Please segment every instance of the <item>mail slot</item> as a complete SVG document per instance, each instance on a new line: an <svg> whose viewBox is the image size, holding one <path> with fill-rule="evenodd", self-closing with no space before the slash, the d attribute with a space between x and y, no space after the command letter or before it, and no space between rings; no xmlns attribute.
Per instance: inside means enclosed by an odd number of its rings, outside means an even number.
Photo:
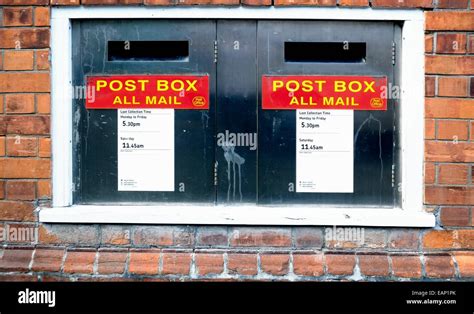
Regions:
<svg viewBox="0 0 474 314"><path fill-rule="evenodd" d="M395 47L400 40L400 26L392 22L252 20L77 20L73 24L73 86L83 87L88 97L74 99L74 202L78 204L113 203L143 204L162 203L202 203L212 205L280 205L303 204L318 206L335 205L396 207L400 201L399 120L400 114L396 98L390 96L390 88L398 84L398 67L393 58Z"/></svg>

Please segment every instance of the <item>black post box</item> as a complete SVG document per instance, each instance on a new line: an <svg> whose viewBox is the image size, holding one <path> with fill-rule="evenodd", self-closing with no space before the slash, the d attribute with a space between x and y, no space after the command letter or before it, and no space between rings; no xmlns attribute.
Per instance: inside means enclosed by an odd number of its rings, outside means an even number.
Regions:
<svg viewBox="0 0 474 314"><path fill-rule="evenodd" d="M398 70L393 61L394 45L400 42L400 26L391 22L252 20L79 20L73 23L73 86L86 86L92 79L97 97L105 86L120 95L130 95L108 105L108 109L86 109L86 101L78 96L74 103L74 174L75 182L74 203L83 204L106 203L184 203L276 205L298 204L396 207L400 201L399 180L399 110L390 88L397 85ZM158 92L164 85L179 95L152 101L144 108L134 96L146 98L144 84ZM195 84L206 84L206 96L196 96L180 109L168 105L168 100L181 104L181 100L198 91ZM377 93L382 88L387 98L364 98L363 93ZM273 107L275 99L291 99L286 107ZM177 79L161 82L147 80L158 75ZM342 96L328 98L327 89ZM135 80L112 80L129 75ZM360 94L362 101L348 94ZM103 83L97 83L96 77L101 77Z"/></svg>

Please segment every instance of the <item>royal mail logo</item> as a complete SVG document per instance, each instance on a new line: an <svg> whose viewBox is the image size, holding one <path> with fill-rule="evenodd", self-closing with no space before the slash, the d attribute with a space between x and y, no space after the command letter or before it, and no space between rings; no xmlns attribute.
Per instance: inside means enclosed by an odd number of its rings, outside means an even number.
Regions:
<svg viewBox="0 0 474 314"><path fill-rule="evenodd" d="M382 99L380 98L373 98L370 100L370 104L372 108L381 108L383 105L384 104Z"/></svg>
<svg viewBox="0 0 474 314"><path fill-rule="evenodd" d="M107 76L91 76L87 77L87 87L95 90L95 97L91 99L86 98L86 109L151 109L155 108L162 109L198 109L202 110L209 109L209 76L205 74L203 75L129 75Z"/></svg>
<svg viewBox="0 0 474 314"><path fill-rule="evenodd" d="M192 104L197 107L202 107L206 105L206 99L204 97L200 96L197 96L192 99Z"/></svg>

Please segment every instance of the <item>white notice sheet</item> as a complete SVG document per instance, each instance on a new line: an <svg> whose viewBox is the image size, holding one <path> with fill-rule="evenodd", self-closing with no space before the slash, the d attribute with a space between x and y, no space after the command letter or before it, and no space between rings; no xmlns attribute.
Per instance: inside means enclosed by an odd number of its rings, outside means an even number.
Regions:
<svg viewBox="0 0 474 314"><path fill-rule="evenodd" d="M314 110L296 110L296 183L296 192L303 193L353 193L353 136L354 114L352 110L332 110L328 111Z"/></svg>
<svg viewBox="0 0 474 314"><path fill-rule="evenodd" d="M174 109L118 109L118 191L174 191Z"/></svg>

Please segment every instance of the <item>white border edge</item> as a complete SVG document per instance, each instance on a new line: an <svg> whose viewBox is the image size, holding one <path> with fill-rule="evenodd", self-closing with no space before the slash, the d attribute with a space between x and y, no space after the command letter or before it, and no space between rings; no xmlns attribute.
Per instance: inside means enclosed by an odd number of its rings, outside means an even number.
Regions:
<svg viewBox="0 0 474 314"><path fill-rule="evenodd" d="M52 96L52 174L53 208L38 208L40 222L101 223L211 224L292 225L357 225L431 227L435 226L435 216L423 210L424 97L423 93L424 71L424 15L422 10L402 10L359 8L325 8L303 7L281 8L257 8L235 7L224 8L208 7L203 8L187 7L158 8L154 7L84 7L64 8L53 7L51 20ZM177 210L178 206L169 207L163 206L72 206L72 107L63 105L69 102L72 78L72 45L70 20L75 19L99 19L101 18L191 18L274 19L304 19L361 20L397 20L405 22L402 31L402 46L411 46L410 50L402 49L401 85L402 89L402 112L410 112L408 119L402 120L402 172L402 209L349 208L318 208L317 213L295 206L269 211L258 206L259 214L255 216L255 206L252 211L241 207L228 207L239 210L227 211L224 216L221 207L185 206L186 210ZM286 219L299 210L297 219ZM190 208L201 210L197 216ZM302 218L302 213L308 216ZM405 110L411 105L410 110Z"/></svg>

